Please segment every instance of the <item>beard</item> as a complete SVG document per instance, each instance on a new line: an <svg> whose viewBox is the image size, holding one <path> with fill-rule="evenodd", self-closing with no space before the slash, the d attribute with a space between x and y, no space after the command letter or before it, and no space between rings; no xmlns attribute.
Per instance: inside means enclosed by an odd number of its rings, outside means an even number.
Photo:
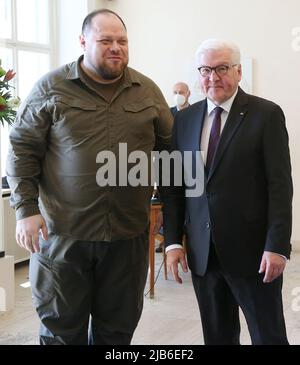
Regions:
<svg viewBox="0 0 300 365"><path fill-rule="evenodd" d="M104 63L97 68L97 74L103 79L108 81L113 80L118 78L123 74L126 67L127 67L128 61L125 62L125 61L120 64L118 64L115 66L111 66L107 64Z"/></svg>

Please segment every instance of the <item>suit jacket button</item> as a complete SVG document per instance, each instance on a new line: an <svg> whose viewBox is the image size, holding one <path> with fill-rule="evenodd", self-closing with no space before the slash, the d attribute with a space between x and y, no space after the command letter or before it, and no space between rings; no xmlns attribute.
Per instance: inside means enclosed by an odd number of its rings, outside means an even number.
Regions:
<svg viewBox="0 0 300 365"><path fill-rule="evenodd" d="M206 224L206 228L209 229L210 229L210 223L208 221Z"/></svg>

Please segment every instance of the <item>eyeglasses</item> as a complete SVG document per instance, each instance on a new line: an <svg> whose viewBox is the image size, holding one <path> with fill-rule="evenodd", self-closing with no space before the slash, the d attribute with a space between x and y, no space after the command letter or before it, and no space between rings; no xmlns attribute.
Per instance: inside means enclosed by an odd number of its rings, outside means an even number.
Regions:
<svg viewBox="0 0 300 365"><path fill-rule="evenodd" d="M212 73L213 69L219 77L221 77L225 76L228 72L228 70L235 66L237 66L237 64L235 64L230 66L226 65L220 65L215 67L203 66L198 68L198 70L201 76L204 77L210 77Z"/></svg>

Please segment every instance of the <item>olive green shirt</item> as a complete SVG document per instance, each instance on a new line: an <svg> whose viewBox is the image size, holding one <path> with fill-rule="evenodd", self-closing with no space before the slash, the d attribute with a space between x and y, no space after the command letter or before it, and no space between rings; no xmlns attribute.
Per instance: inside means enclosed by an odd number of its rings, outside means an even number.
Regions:
<svg viewBox="0 0 300 365"><path fill-rule="evenodd" d="M124 168L130 169L132 165L124 166L124 156L118 156L119 143L128 143L128 153L137 150L144 151L150 160L151 151L168 149L171 137L172 116L161 92L154 82L140 73L130 68L126 68L123 78L110 101L104 99L86 77L80 77L82 56L78 61L64 66L46 75L36 84L28 97L19 109L16 121L10 133L10 148L7 164L8 180L12 191L11 204L16 210L17 220L41 213L46 221L49 232L81 240L96 241L112 241L136 237L147 228L149 221L149 211L152 186L114 186L100 187L96 180L97 172L102 165L97 162L97 155L102 151L110 151L116 154L117 175Z"/></svg>

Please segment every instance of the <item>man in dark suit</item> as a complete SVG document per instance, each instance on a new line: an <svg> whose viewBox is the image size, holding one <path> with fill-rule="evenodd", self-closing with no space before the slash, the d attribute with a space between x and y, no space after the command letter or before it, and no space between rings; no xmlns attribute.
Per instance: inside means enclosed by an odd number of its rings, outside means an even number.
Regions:
<svg viewBox="0 0 300 365"><path fill-rule="evenodd" d="M282 274L291 249L290 243L292 214L292 197L293 193L288 138L284 115L280 107L272 102L245 93L238 87L242 74L239 49L234 44L219 40L206 40L199 48L196 54L201 86L207 98L191 106L176 116L173 131L173 149L182 152L191 151L195 154L201 148L205 166L203 195L195 197L185 197L186 187L172 187L164 203L164 229L168 266L177 281L182 282L178 272L178 263L187 272L187 266L181 243L184 223L186 228L187 242L187 257L200 310L205 344L239 344L240 325L239 318L239 306L244 313L253 344L288 344L282 305Z"/></svg>
<svg viewBox="0 0 300 365"><path fill-rule="evenodd" d="M170 109L173 116L175 117L178 112L178 111L182 110L186 108L190 105L189 102L190 92L189 87L186 83L182 82L177 82L173 87L173 91L175 106L171 107Z"/></svg>

